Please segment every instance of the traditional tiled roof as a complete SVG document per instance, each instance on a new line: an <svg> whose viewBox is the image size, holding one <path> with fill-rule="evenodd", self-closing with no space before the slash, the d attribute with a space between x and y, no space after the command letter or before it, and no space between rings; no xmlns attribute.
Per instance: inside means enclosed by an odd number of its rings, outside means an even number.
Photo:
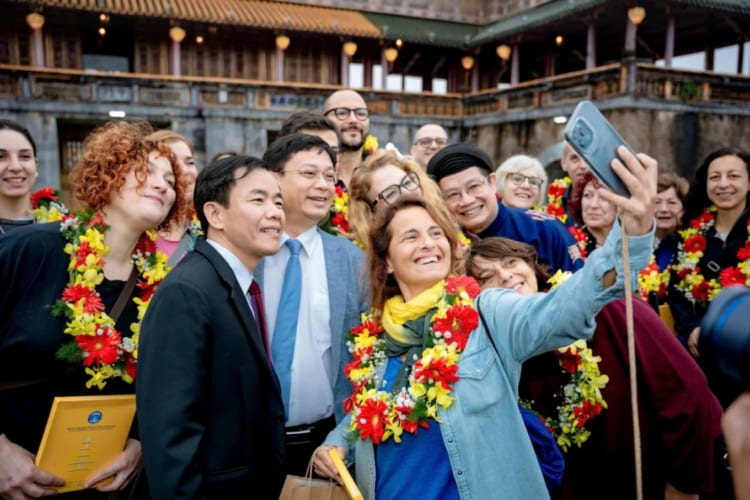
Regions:
<svg viewBox="0 0 750 500"><path fill-rule="evenodd" d="M119 15L155 17L168 19L244 26L302 32L332 34L370 38L381 38L380 30L357 11L334 8L256 0L32 0L23 2L36 6L64 8Z"/></svg>
<svg viewBox="0 0 750 500"><path fill-rule="evenodd" d="M608 0L555 0L542 4L534 8L520 11L495 23L485 26L471 40L472 45L479 45L505 38L530 29L536 28L590 9L604 3Z"/></svg>
<svg viewBox="0 0 750 500"><path fill-rule="evenodd" d="M384 37L392 40L399 38L406 42L419 44L449 47L465 47L480 28L475 25L418 18L367 12L363 14L382 32Z"/></svg>

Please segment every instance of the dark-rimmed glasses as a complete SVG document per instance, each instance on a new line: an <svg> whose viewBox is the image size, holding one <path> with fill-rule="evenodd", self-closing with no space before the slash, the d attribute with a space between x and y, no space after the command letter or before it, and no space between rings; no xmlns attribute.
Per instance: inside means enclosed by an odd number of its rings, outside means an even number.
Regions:
<svg viewBox="0 0 750 500"><path fill-rule="evenodd" d="M336 107L337 108L332 108L324 112L324 115L328 115L330 113L334 113L337 119L341 120L345 120L349 117L352 112L358 121L365 121L369 116L370 111L366 108L358 108Z"/></svg>
<svg viewBox="0 0 750 500"><path fill-rule="evenodd" d="M480 179L475 179L468 182L463 189L457 190L453 190L444 194L444 199L447 204L457 204L462 198L463 193L465 193L471 197L475 198L484 192L485 187L488 183L489 177L485 176Z"/></svg>
<svg viewBox="0 0 750 500"><path fill-rule="evenodd" d="M447 143L447 139L438 137L436 138L426 137L415 140L415 144L425 148L430 146L433 142L439 147L444 147Z"/></svg>
<svg viewBox="0 0 750 500"><path fill-rule="evenodd" d="M314 182L320 175L327 184L336 184L337 180L337 175L334 169L330 169L319 171L313 168L303 168L305 167L299 169L283 170L282 173L295 172L307 181Z"/></svg>
<svg viewBox="0 0 750 500"><path fill-rule="evenodd" d="M524 183L524 181L528 181L529 185L533 187L539 187L543 184L543 180L539 177L533 176L527 176L523 174L519 173L511 173L506 177L509 181L516 185L520 185Z"/></svg>
<svg viewBox="0 0 750 500"><path fill-rule="evenodd" d="M399 184L394 184L387 187L380 192L375 200L371 202L371 207L375 207L380 200L389 205L399 199L403 191L413 192L421 187L419 177L415 172L408 172L403 178Z"/></svg>

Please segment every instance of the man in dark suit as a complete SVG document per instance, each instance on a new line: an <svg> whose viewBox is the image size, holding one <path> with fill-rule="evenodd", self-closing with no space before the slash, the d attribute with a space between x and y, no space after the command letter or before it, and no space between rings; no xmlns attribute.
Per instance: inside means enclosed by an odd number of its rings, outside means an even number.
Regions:
<svg viewBox="0 0 750 500"><path fill-rule="evenodd" d="M317 225L328 213L333 199L336 180L336 155L325 141L312 135L294 134L276 139L264 154L264 161L278 174L283 196L286 222L280 250L274 255L263 258L255 273L262 287L267 306L273 365L281 384L286 411L286 445L287 473L303 475L313 452L344 414L343 402L352 389L342 370L350 358L345 342L345 334L361 321L361 314L369 309L360 281L363 252L349 240L325 233ZM298 269L297 294L293 299L285 285L293 261Z"/></svg>
<svg viewBox="0 0 750 500"><path fill-rule="evenodd" d="M194 198L198 217L207 238L197 240L195 248L168 276L155 294L142 324L139 352L137 391L138 419L146 471L152 498L159 499L278 498L285 476L284 449L284 409L278 380L269 363L262 304L248 290L255 292L252 274L261 257L278 252L284 223L283 202L278 180L261 159L244 156L235 156L213 162L202 171L197 179Z"/></svg>

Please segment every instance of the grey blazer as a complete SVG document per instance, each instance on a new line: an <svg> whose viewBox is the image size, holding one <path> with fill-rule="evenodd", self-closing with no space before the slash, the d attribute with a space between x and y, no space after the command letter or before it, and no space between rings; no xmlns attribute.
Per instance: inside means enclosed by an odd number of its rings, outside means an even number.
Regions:
<svg viewBox="0 0 750 500"><path fill-rule="evenodd" d="M332 351L334 407L336 421L339 422L344 416L343 402L352 392L351 385L343 373L344 366L351 360L345 341L346 333L361 322L361 314L369 311L370 303L363 269L364 253L350 241L344 238L333 236L318 228L322 239L328 284L330 315L329 325L332 336L331 343ZM253 274L262 289L265 278L272 279L264 276L264 259L262 259ZM283 276L273 278L281 280Z"/></svg>

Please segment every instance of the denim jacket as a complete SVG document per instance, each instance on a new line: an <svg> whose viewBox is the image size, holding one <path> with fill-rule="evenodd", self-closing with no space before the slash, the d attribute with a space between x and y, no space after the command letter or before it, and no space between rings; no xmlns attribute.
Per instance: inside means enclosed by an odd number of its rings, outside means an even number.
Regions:
<svg viewBox="0 0 750 500"><path fill-rule="evenodd" d="M522 362L531 357L567 345L580 338L588 338L593 334L596 314L608 302L623 295L624 285L621 252L622 243L620 225L616 223L603 247L592 253L583 268L554 290L546 294L520 295L514 291L495 289L483 292L476 303L491 331L487 332L481 324L472 333L459 362L459 380L453 388L454 402L449 408L438 412L442 437L461 498L482 500L490 498L537 499L548 498L548 493L534 453L517 406L519 382ZM376 468L374 449L371 441L358 440L353 445L357 481L365 499L375 500ZM653 229L649 235L629 238L631 271L631 282L636 288L638 272L648 264L653 246ZM346 432L351 416L347 416L327 437L325 444L347 447ZM604 290L602 280L605 273L616 268L617 278L615 284ZM430 470L414 470L414 481L429 481ZM487 335L492 334L499 351L497 355Z"/></svg>

